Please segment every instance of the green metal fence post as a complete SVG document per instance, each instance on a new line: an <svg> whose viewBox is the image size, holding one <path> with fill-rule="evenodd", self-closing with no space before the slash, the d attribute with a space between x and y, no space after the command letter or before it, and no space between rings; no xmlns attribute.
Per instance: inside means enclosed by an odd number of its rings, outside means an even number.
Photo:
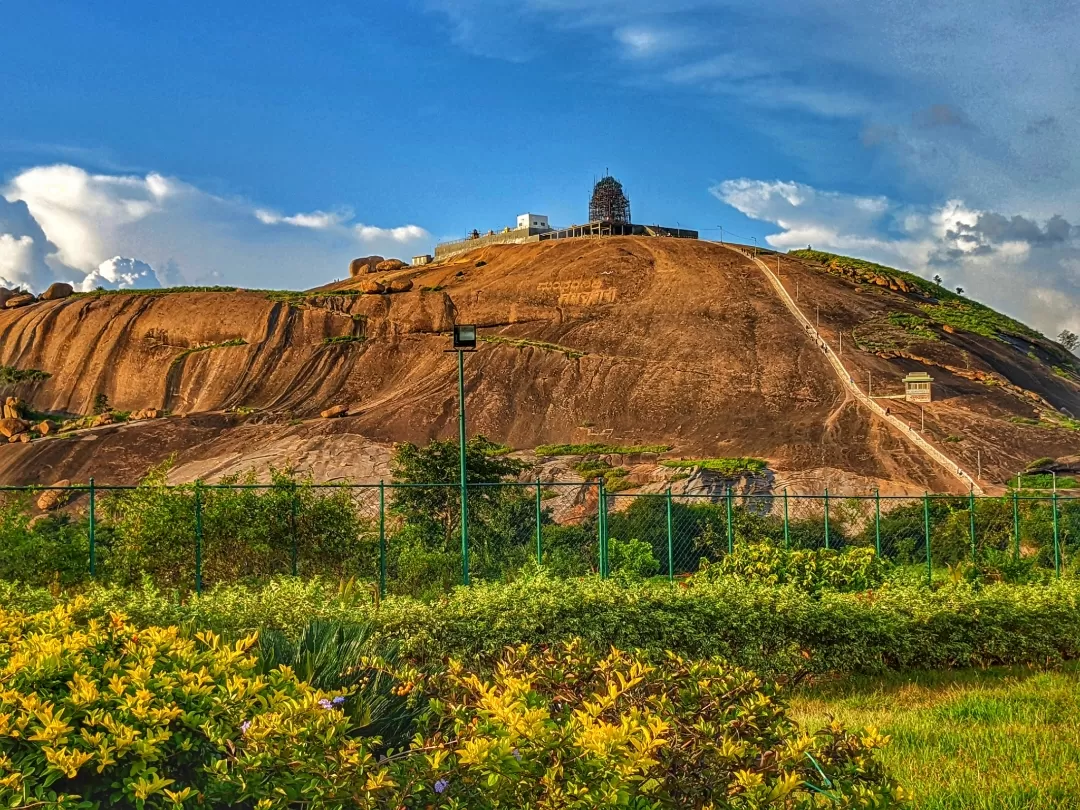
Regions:
<svg viewBox="0 0 1080 810"><path fill-rule="evenodd" d="M931 545L930 522L930 501L928 493L924 493L924 533L926 553L927 569L927 581L928 587L932 585L932 560Z"/></svg>
<svg viewBox="0 0 1080 810"><path fill-rule="evenodd" d="M385 482L381 480L379 486L379 586L380 598L385 598L387 589L387 554L385 528Z"/></svg>
<svg viewBox="0 0 1080 810"><path fill-rule="evenodd" d="M541 479L537 477L535 487L535 503L536 557L538 565L542 565L543 561L542 528L542 500Z"/></svg>
<svg viewBox="0 0 1080 810"><path fill-rule="evenodd" d="M828 487L825 487L824 492L824 519L825 549L831 549L830 534L829 494Z"/></svg>
<svg viewBox="0 0 1080 810"><path fill-rule="evenodd" d="M1014 559L1019 562L1020 556L1020 528L1018 504L1018 493L1014 491L1012 496L1014 531Z"/></svg>
<svg viewBox="0 0 1080 810"><path fill-rule="evenodd" d="M726 513L728 552L730 556L733 552L734 543L733 520L733 493L732 489L729 485L727 489L726 506Z"/></svg>
<svg viewBox="0 0 1080 810"><path fill-rule="evenodd" d="M88 529L89 537L89 574L92 579L96 576L96 499L95 482L93 476L89 480L89 525Z"/></svg>
<svg viewBox="0 0 1080 810"><path fill-rule="evenodd" d="M600 558L600 574L602 578L607 578L609 572L608 563L607 513L606 492L604 478L598 478L598 506L599 512L598 516L599 530Z"/></svg>
<svg viewBox="0 0 1080 810"><path fill-rule="evenodd" d="M785 486L783 493L783 507L784 511L783 518L784 546L786 550L790 548L790 535L789 512L788 490Z"/></svg>
<svg viewBox="0 0 1080 810"><path fill-rule="evenodd" d="M881 525L880 502L880 493L878 489L875 489L875 552L877 557L881 558Z"/></svg>
<svg viewBox="0 0 1080 810"><path fill-rule="evenodd" d="M200 481L196 481L195 486L196 553L195 566L196 564L195 581L195 589L197 594L202 594L203 538L202 513L202 487Z"/></svg>
<svg viewBox="0 0 1080 810"><path fill-rule="evenodd" d="M971 556L972 562L974 565L977 561L977 548L976 533L975 516L976 502L973 490L969 490L969 514L970 534Z"/></svg>
<svg viewBox="0 0 1080 810"><path fill-rule="evenodd" d="M298 576L298 551L297 528L297 497L295 483L290 487L290 518L291 552L291 573L294 577Z"/></svg>
<svg viewBox="0 0 1080 810"><path fill-rule="evenodd" d="M1054 555L1056 575L1060 578L1062 571L1061 549L1060 545L1059 526L1058 499L1058 493L1055 491L1052 498Z"/></svg>
<svg viewBox="0 0 1080 810"><path fill-rule="evenodd" d="M672 491L670 485L667 490L666 505L667 540L668 560L668 570L669 582L673 582L674 576L673 547L673 536Z"/></svg>

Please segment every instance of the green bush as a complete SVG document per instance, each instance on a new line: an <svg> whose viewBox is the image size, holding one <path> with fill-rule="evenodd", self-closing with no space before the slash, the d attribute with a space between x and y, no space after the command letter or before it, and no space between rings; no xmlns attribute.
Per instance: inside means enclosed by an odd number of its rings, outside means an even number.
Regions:
<svg viewBox="0 0 1080 810"><path fill-rule="evenodd" d="M709 566L707 562L693 579L713 581L719 577L733 577L743 581L775 585L792 585L797 588L812 593L827 589L843 592L859 592L879 587L885 579L886 567L870 548L852 548L842 552L832 549L800 550L787 550L768 544L758 543L740 545L718 565Z"/></svg>
<svg viewBox="0 0 1080 810"><path fill-rule="evenodd" d="M651 547L646 543L636 539L624 541L611 538L608 543L609 566L611 574L620 582L637 582L656 575L659 571L660 567L659 563L653 555Z"/></svg>
<svg viewBox="0 0 1080 810"><path fill-rule="evenodd" d="M198 493L202 528L202 579L207 584L290 572L295 561L298 572L375 578L378 564L378 538L372 523L359 515L347 488L315 488L311 480L298 480L287 471L271 469L270 486L258 487L253 473L223 478L217 487L202 486ZM196 485L168 486L166 465L153 470L136 489L115 493L103 499L102 575L117 582L132 583L149 574L162 586L194 587L196 554Z"/></svg>
<svg viewBox="0 0 1080 810"><path fill-rule="evenodd" d="M80 522L65 514L51 514L30 518L30 498L27 493L7 494L0 506L0 579L11 581L17 580L27 584L39 586L54 585L67 588L84 582L88 577L89 542L85 528Z"/></svg>
<svg viewBox="0 0 1080 810"><path fill-rule="evenodd" d="M80 615L99 616L120 610L142 624L176 624L240 635L269 626L295 638L312 619L345 622L370 622L377 635L400 645L402 653L415 660L440 660L451 655L471 661L489 661L507 645L556 643L579 637L596 648L668 650L690 657L722 656L731 662L769 674L789 674L804 667L814 673L922 669L1042 662L1080 657L1080 583L1066 579L1043 585L984 584L965 580L941 583L935 589L889 581L871 593L804 592L790 586L771 586L725 577L673 587L662 581L623 585L611 580L562 578L541 573L506 584L478 584L456 590L431 604L396 596L377 603L370 590L337 586L326 582L279 578L261 587L227 585L187 599L152 589L90 588L80 603ZM11 604L47 601L48 593L0 588L0 598Z"/></svg>

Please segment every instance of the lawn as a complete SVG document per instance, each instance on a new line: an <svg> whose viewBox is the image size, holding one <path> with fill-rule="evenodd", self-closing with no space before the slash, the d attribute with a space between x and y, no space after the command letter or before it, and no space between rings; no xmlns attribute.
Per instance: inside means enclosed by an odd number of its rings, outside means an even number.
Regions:
<svg viewBox="0 0 1080 810"><path fill-rule="evenodd" d="M915 796L914 806L922 810L1034 810L1080 807L1080 664L1073 663L1053 672L1020 668L910 673L875 678L859 677L801 689L793 698L792 715L816 729L831 715L849 727L872 726L893 739L880 756L890 773Z"/></svg>

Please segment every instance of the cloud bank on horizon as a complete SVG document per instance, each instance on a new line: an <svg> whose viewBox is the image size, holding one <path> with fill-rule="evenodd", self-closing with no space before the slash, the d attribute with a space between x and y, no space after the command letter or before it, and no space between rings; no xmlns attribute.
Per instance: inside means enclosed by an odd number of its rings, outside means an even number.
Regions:
<svg viewBox="0 0 1080 810"><path fill-rule="evenodd" d="M22 287L38 292L54 281L67 281L81 291L188 284L235 284L239 286L284 287L310 286L345 275L348 262L358 253L384 252L392 256L431 241L427 231L416 225L382 228L355 221L351 209L283 215L241 199L216 196L184 181L152 172L145 175L94 174L74 165L60 164L25 169L0 188L0 287Z"/></svg>
<svg viewBox="0 0 1080 810"><path fill-rule="evenodd" d="M1011 315L1054 337L1062 327L1080 331L1080 229L1057 214L1041 223L1030 218L971 208L959 200L949 200L935 206L902 204L882 196L871 197L824 191L796 182L743 179L723 181L710 189L714 196L750 218L780 227L780 231L765 238L770 247L786 251L807 247L854 256L917 273L927 278L940 274L948 286L962 286L970 296Z"/></svg>

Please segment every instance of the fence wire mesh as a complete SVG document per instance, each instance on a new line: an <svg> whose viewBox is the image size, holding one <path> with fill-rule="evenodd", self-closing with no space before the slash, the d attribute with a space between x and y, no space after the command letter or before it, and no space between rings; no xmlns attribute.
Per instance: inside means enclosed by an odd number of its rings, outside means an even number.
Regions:
<svg viewBox="0 0 1080 810"><path fill-rule="evenodd" d="M195 590L282 574L352 578L374 584L383 593L430 597L469 581L504 581L539 563L558 576L617 575L629 559L651 558L642 570L670 580L696 573L704 560L714 564L749 543L765 543L792 550L872 548L887 561L926 572L972 564L1005 570L1022 565L1062 573L1080 547L1080 498L1014 493L1001 497L930 495L916 497L738 493L730 490L706 495L608 492L602 482L536 483L469 484L466 532L462 528L459 484L316 485L308 483L109 487L0 488L0 576L35 584L71 585L86 581L129 582L149 577L160 586Z"/></svg>

